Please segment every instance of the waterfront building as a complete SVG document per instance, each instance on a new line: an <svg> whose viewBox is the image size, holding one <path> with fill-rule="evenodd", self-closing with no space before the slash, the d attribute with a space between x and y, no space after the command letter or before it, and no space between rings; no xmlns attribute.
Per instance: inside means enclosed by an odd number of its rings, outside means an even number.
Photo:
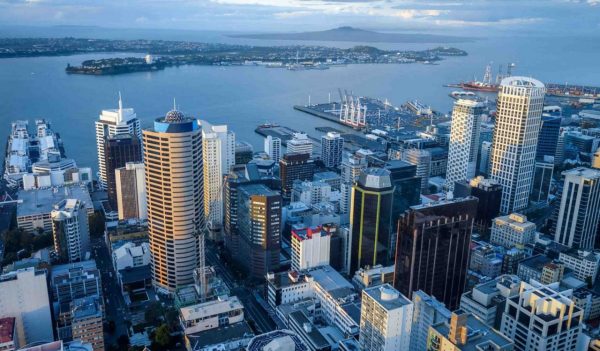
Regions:
<svg viewBox="0 0 600 351"><path fill-rule="evenodd" d="M37 270L34 268L28 268L8 273L0 276L0 317L15 317L16 340L20 348L32 343L54 340L50 303L49 298L47 284L47 275L45 270Z"/></svg>
<svg viewBox="0 0 600 351"><path fill-rule="evenodd" d="M109 203L112 211L117 211L118 202L117 198L116 179L116 169L123 167L129 162L142 162L142 149L140 140L137 136L133 136L128 134L117 134L119 135L110 136L104 139L104 162L106 173L105 182Z"/></svg>
<svg viewBox="0 0 600 351"><path fill-rule="evenodd" d="M446 189L450 192L454 191L454 185L456 181L461 181L468 180L475 177L479 147L479 135L482 117L484 113L485 107L484 103L473 100L460 99L454 103L452 115L452 119L448 158L448 162L446 174Z"/></svg>
<svg viewBox="0 0 600 351"><path fill-rule="evenodd" d="M442 302L438 301L435 297L431 296L420 290L413 292L412 302L413 304L413 316L411 330L410 350L415 351L427 351L427 339L430 327L439 323L448 322L451 316L451 313Z"/></svg>
<svg viewBox="0 0 600 351"><path fill-rule="evenodd" d="M543 160L545 156L549 156L554 157L556 153L561 124L561 118L544 114L541 118L541 126L538 139L537 146L536 155L536 159Z"/></svg>
<svg viewBox="0 0 600 351"><path fill-rule="evenodd" d="M512 296L507 299L504 313L502 319L500 331L514 342L516 351L538 350L555 351L573 351L577 349L578 339L581 333L583 322L583 311L572 301L572 290L559 291L559 283L545 285L534 281L530 283L522 282L519 290L519 294Z"/></svg>
<svg viewBox="0 0 600 351"><path fill-rule="evenodd" d="M99 184L101 188L106 189L108 179L107 178L108 171L106 167L105 150L105 140L110 137L124 134L134 136L141 140L142 136L141 125L133 108L123 108L121 97L119 97L119 102L118 109L113 109L103 110L95 123L96 133L96 139L98 158L98 174Z"/></svg>
<svg viewBox="0 0 600 351"><path fill-rule="evenodd" d="M128 162L124 167L115 169L115 177L117 201L119 220L134 219L147 220L147 206L145 178L145 169L143 163Z"/></svg>
<svg viewBox="0 0 600 351"><path fill-rule="evenodd" d="M84 203L77 199L66 199L55 205L54 209L51 213L54 244L54 249L56 252L59 260L66 262L73 262L85 260L91 252L90 239L90 234L88 220L88 215Z"/></svg>
<svg viewBox="0 0 600 351"><path fill-rule="evenodd" d="M288 200L291 196L293 185L295 180L299 180L303 181L308 180L312 180L314 173L314 161L310 157L310 153L286 153L279 162L280 168L280 174L282 190L282 196Z"/></svg>
<svg viewBox="0 0 600 351"><path fill-rule="evenodd" d="M349 250L350 258L350 268L349 275L353 276L358 269L365 266L373 266L378 264L387 265L392 261L394 252L392 245L392 234L391 227L394 190L390 177L390 171L379 168L366 168L359 176L358 180L352 189L352 193L350 214L351 246Z"/></svg>
<svg viewBox="0 0 600 351"><path fill-rule="evenodd" d="M264 152L268 155L271 160L278 162L281 158L282 152L281 148L282 148L281 138L273 137L269 135L264 139Z"/></svg>
<svg viewBox="0 0 600 351"><path fill-rule="evenodd" d="M244 262L250 276L257 279L263 278L268 272L275 271L279 268L279 257L281 249L281 240L280 235L282 222L282 199L279 193L262 184L251 184L238 187L238 204L237 213L238 219L237 223L240 237L240 248L241 262Z"/></svg>
<svg viewBox="0 0 600 351"><path fill-rule="evenodd" d="M148 220L148 233L152 258L153 283L161 292L172 293L176 288L193 282L193 272L201 263L201 237L197 234L204 228L202 138L199 122L195 119L186 116L180 111L172 110L163 117L155 119L153 128L143 131ZM169 177L162 176L169 173Z"/></svg>
<svg viewBox="0 0 600 351"><path fill-rule="evenodd" d="M481 176L477 176L469 181L460 181L455 183L454 192L454 197L462 197L473 196L479 199L477 210L477 215L475 219L475 230L482 235L486 235L489 231L493 221L499 214L502 195L502 186L497 182L491 179L487 179Z"/></svg>
<svg viewBox="0 0 600 351"><path fill-rule="evenodd" d="M321 161L324 163L325 167L332 168L336 168L340 166L342 159L342 155L344 140L339 133L335 132L328 132L327 134L321 137Z"/></svg>
<svg viewBox="0 0 600 351"><path fill-rule="evenodd" d="M499 245L509 249L516 246L518 248L523 249L525 245L532 244L535 238L536 227L535 223L528 221L526 216L520 214L514 213L507 216L501 216L494 219L492 223L490 242L495 245Z"/></svg>
<svg viewBox="0 0 600 351"><path fill-rule="evenodd" d="M408 350L410 345L411 330L413 314L413 303L389 284L385 284L380 286L364 289L362 293L361 313L359 342L363 350L370 350L393 351Z"/></svg>
<svg viewBox="0 0 600 351"><path fill-rule="evenodd" d="M416 165L416 176L420 178L421 182L420 188L422 193L427 194L429 193L429 179L431 158L431 154L427 150L412 148L404 151L403 155L402 160L410 163L411 164Z"/></svg>
<svg viewBox="0 0 600 351"><path fill-rule="evenodd" d="M411 297L414 291L421 290L443 302L451 310L458 308L460 297L465 290L472 229L477 209L477 199L473 197L450 199L412 207L399 218L398 225L398 236L396 252L394 286L407 297Z"/></svg>
<svg viewBox="0 0 600 351"><path fill-rule="evenodd" d="M318 226L313 228L293 228L291 234L292 261L291 265L292 269L297 271L327 265L329 265L330 253L330 244L331 234L325 231L322 227Z"/></svg>
<svg viewBox="0 0 600 351"><path fill-rule="evenodd" d="M551 186L553 178L554 164L554 156L544 156L544 160L539 160L535 162L535 171L532 189L530 198L532 202L542 203L546 203L548 200Z"/></svg>
<svg viewBox="0 0 600 351"><path fill-rule="evenodd" d="M83 185L91 190L92 188L91 184L93 179L91 167L78 167L69 165L68 167L59 169L50 169L54 167L48 167L48 170L42 170L36 169L29 173L23 174L22 180L23 182L23 190L31 190L55 187L78 185Z"/></svg>
<svg viewBox="0 0 600 351"><path fill-rule="evenodd" d="M501 81L497 105L496 123L490 156L489 175L492 179L496 180L503 186L501 209L501 213L506 214L522 210L527 207L534 174L536 152L545 92L545 86L539 81L531 78L514 76L505 78Z"/></svg>
<svg viewBox="0 0 600 351"><path fill-rule="evenodd" d="M293 137L287 143L287 153L307 154L312 157L313 148L313 144L307 134L299 132L297 133L293 133Z"/></svg>
<svg viewBox="0 0 600 351"><path fill-rule="evenodd" d="M453 312L449 322L442 322L431 326L427 342L427 351L445 351L449 350L454 351L486 350L503 351L512 351L514 347L513 341L506 336L494 329L488 326L480 320L469 313L460 309Z"/></svg>
<svg viewBox="0 0 600 351"><path fill-rule="evenodd" d="M596 238L598 223L600 219L600 170L581 167L562 172L564 179L564 185L560 202L560 207L556 224L555 241L563 245L571 247L575 246L581 249L593 249Z"/></svg>

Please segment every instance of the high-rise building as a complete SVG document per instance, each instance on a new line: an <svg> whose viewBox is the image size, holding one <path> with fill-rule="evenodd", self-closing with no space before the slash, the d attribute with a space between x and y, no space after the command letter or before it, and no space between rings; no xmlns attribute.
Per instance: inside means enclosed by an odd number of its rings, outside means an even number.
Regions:
<svg viewBox="0 0 600 351"><path fill-rule="evenodd" d="M487 234L494 218L495 218L499 215L500 211L502 188L500 184L493 180L479 176L467 181L455 182L454 195L456 197L462 197L473 196L479 199L477 211L477 215L475 219L475 227L479 233L485 235Z"/></svg>
<svg viewBox="0 0 600 351"><path fill-rule="evenodd" d="M541 203L547 202L549 197L551 184L552 184L554 167L554 156L544 156L544 160L537 160L535 163L535 172L534 176L532 189L530 198L532 202L536 202Z"/></svg>
<svg viewBox="0 0 600 351"><path fill-rule="evenodd" d="M203 236L198 234L204 227L203 188L202 136L198 120L186 116L180 111L172 110L163 117L155 119L153 127L143 131L148 220L148 232L152 257L152 272L154 285L161 291L171 293L179 286L193 283L193 272L201 263L201 240Z"/></svg>
<svg viewBox="0 0 600 351"><path fill-rule="evenodd" d="M247 142L241 141L237 142L236 141L235 150L235 164L246 164L249 162L253 159L253 149L252 145Z"/></svg>
<svg viewBox="0 0 600 351"><path fill-rule="evenodd" d="M482 117L484 113L485 107L484 103L471 100L460 99L455 102L452 114L451 132L450 137L447 169L446 174L446 187L449 192L454 191L454 183L458 181L472 179L476 174L476 170L479 148L479 135Z"/></svg>
<svg viewBox="0 0 600 351"><path fill-rule="evenodd" d="M330 244L331 234L321 228L321 225L313 228L293 228L291 234L292 260L291 266L294 271L299 271L322 266L329 265L330 257Z"/></svg>
<svg viewBox="0 0 600 351"><path fill-rule="evenodd" d="M545 92L545 86L539 81L531 78L514 76L506 78L501 81L497 105L496 123L490 156L489 171L489 176L503 186L501 212L505 214L522 210L527 207L534 173L536 152Z"/></svg>
<svg viewBox="0 0 600 351"><path fill-rule="evenodd" d="M420 188L422 193L427 194L429 193L429 176L430 172L431 154L427 150L411 148L404 151L402 159L403 160L417 166L416 176L420 178L421 182Z"/></svg>
<svg viewBox="0 0 600 351"><path fill-rule="evenodd" d="M101 300L97 295L92 297L87 297L74 300L70 305L70 313L72 336L73 340L78 340L82 342L91 344L93 351L105 351L103 325L103 310Z"/></svg>
<svg viewBox="0 0 600 351"><path fill-rule="evenodd" d="M413 310L413 317L411 331L410 351L423 351L427 350L427 339L429 332L429 328L433 325L444 322L449 322L452 313L446 308L442 302L420 290L413 292L412 302L414 307Z"/></svg>
<svg viewBox="0 0 600 351"><path fill-rule="evenodd" d="M116 179L116 169L123 167L129 162L142 162L142 153L140 139L136 136L125 134L119 134L105 138L104 142L105 152L104 150L106 174L106 187L110 206L113 211L117 211L118 202L117 198Z"/></svg>
<svg viewBox="0 0 600 351"><path fill-rule="evenodd" d="M322 136L321 141L321 159L325 166L329 168L335 168L339 167L342 161L342 155L344 140L339 133L335 132L328 132L326 135Z"/></svg>
<svg viewBox="0 0 600 351"><path fill-rule="evenodd" d="M147 219L147 206L144 163L137 163L131 162L125 164L125 167L117 168L115 172L117 199L117 207L120 220L131 219L138 219L143 220Z"/></svg>
<svg viewBox="0 0 600 351"><path fill-rule="evenodd" d="M204 189L204 212L205 220L211 229L217 229L221 228L223 219L223 193L222 189L223 179L235 162L235 137L234 133L228 130L226 125L215 126L203 121L202 124L202 140Z"/></svg>
<svg viewBox="0 0 600 351"><path fill-rule="evenodd" d="M519 351L535 350L558 351L573 351L577 349L578 339L581 333L583 322L583 311L572 301L572 289L559 291L559 283L546 285L533 281L530 284L522 281L519 293L508 298L502 319L500 331L514 342L514 350Z"/></svg>
<svg viewBox="0 0 600 351"><path fill-rule="evenodd" d="M420 188L421 180L417 175L417 166L401 160L389 160L382 167L390 172L390 177L392 184L394 187L394 195L392 213L392 229L394 233L396 230L396 219L410 207L420 203ZM392 247L395 247L395 240L394 238Z"/></svg>
<svg viewBox="0 0 600 351"><path fill-rule="evenodd" d="M362 350L397 351L409 349L413 314L413 303L389 284L384 284L379 286L364 289L362 293L362 299L360 311L360 335L359 339Z"/></svg>
<svg viewBox="0 0 600 351"><path fill-rule="evenodd" d="M561 124L561 118L555 116L543 115L541 119L541 126L539 134L538 143L537 141L536 159L543 160L545 156L549 156L554 157L556 153Z"/></svg>
<svg viewBox="0 0 600 351"><path fill-rule="evenodd" d="M84 203L77 199L66 199L55 205L54 209L51 213L52 221L52 229L54 241L54 249L57 253L60 260L66 262L72 262L81 261L86 259L86 254L90 254L90 236L87 211Z"/></svg>
<svg viewBox="0 0 600 351"><path fill-rule="evenodd" d="M596 237L598 224L600 217L600 170L582 167L578 167L561 173L565 179L560 202L560 207L556 224L555 241L561 244L571 247L577 247L583 249L593 249Z"/></svg>
<svg viewBox="0 0 600 351"><path fill-rule="evenodd" d="M294 133L292 138L287 143L287 153L292 153L307 154L312 157L313 148L313 144L309 137L304 133Z"/></svg>
<svg viewBox="0 0 600 351"><path fill-rule="evenodd" d="M240 247L241 261L245 262L250 275L255 278L262 279L269 272L279 269L279 257L281 249L281 240L280 236L282 223L282 210L283 206L280 194L261 184L251 184L238 187L238 206L237 211L240 240Z"/></svg>
<svg viewBox="0 0 600 351"><path fill-rule="evenodd" d="M47 285L47 275L45 270L37 270L33 268L28 268L8 273L0 276L0 317L10 316L15 318L17 339L20 347L36 342L49 341L54 340L52 324L51 310Z"/></svg>
<svg viewBox="0 0 600 351"><path fill-rule="evenodd" d="M522 249L528 244L532 244L535 238L536 227L535 223L528 221L526 216L520 214L514 213L509 215L495 218L492 223L490 242L495 245L499 245L508 249L515 247Z"/></svg>
<svg viewBox="0 0 600 351"><path fill-rule="evenodd" d="M394 286L406 296L411 297L414 291L421 290L441 301L452 311L458 307L461 295L464 291L466 283L472 229L474 220L476 216L478 199L472 197L440 201L412 207L399 218L398 225L398 235L396 252Z"/></svg>
<svg viewBox="0 0 600 351"><path fill-rule="evenodd" d="M280 166L280 176L282 184L282 193L283 197L289 199L291 196L294 180L312 180L314 173L314 161L310 158L310 154L306 153L286 153L279 162Z"/></svg>
<svg viewBox="0 0 600 351"><path fill-rule="evenodd" d="M349 255L350 268L349 275L353 276L358 269L367 266L374 266L378 264L386 266L392 261L394 251L391 246L393 233L391 228L394 187L391 182L390 171L379 168L366 168L359 176L358 180L352 189L350 216L351 244Z"/></svg>
<svg viewBox="0 0 600 351"><path fill-rule="evenodd" d="M481 143L481 147L479 159L478 172L479 174L487 176L488 175L489 165L490 155L492 143L488 141L484 141Z"/></svg>
<svg viewBox="0 0 600 351"><path fill-rule="evenodd" d="M273 136L269 135L265 138L264 143L264 152L268 155L270 159L278 163L281 158L281 153L282 155L281 148L282 146L281 139L276 137L271 137Z"/></svg>
<svg viewBox="0 0 600 351"><path fill-rule="evenodd" d="M357 155L347 154L343 159L341 163L341 178L340 191L341 195L340 204L340 212L345 214L349 212L352 186L360 174L368 165L367 161L365 157L358 157Z"/></svg>
<svg viewBox="0 0 600 351"><path fill-rule="evenodd" d="M118 109L103 110L99 117L99 120L95 122L96 132L96 138L98 158L98 175L100 187L106 189L107 175L104 144L106 138L117 135L124 134L132 135L141 139L142 135L140 122L133 108L123 108L122 101L119 96L119 104Z"/></svg>

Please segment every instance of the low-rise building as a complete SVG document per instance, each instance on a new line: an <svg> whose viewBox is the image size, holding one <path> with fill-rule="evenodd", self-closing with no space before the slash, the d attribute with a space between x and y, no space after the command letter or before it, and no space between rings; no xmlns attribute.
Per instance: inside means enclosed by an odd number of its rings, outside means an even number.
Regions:
<svg viewBox="0 0 600 351"><path fill-rule="evenodd" d="M596 251L571 249L559 253L559 260L564 263L564 267L571 269L576 278L591 284L595 283L600 263L600 252Z"/></svg>
<svg viewBox="0 0 600 351"><path fill-rule="evenodd" d="M518 213L514 213L509 215L495 218L492 222L492 226L490 240L491 244L499 245L509 249L515 246L522 249L525 245L533 243L535 236L536 227L535 223L528 221L526 216Z"/></svg>
<svg viewBox="0 0 600 351"><path fill-rule="evenodd" d="M393 284L394 269L394 265L387 266L377 265L372 267L367 267L361 268L355 272L352 282L358 290L362 290L369 287L377 286L388 283Z"/></svg>
<svg viewBox="0 0 600 351"><path fill-rule="evenodd" d="M244 307L235 295L230 297L222 297L215 300L193 305L180 308L179 314L181 327L186 335L193 334L212 329L244 321Z"/></svg>
<svg viewBox="0 0 600 351"><path fill-rule="evenodd" d="M492 245L486 244L482 244L474 247L471 251L471 257L469 269L483 276L493 279L501 274L502 266L502 255Z"/></svg>
<svg viewBox="0 0 600 351"><path fill-rule="evenodd" d="M71 304L71 319L72 339L81 341L83 343L87 343L92 345L93 351L104 351L103 314L103 310L100 298L98 296L75 299Z"/></svg>
<svg viewBox="0 0 600 351"><path fill-rule="evenodd" d="M561 262L553 260L546 255L538 254L522 260L518 263L517 276L524 282L529 282L533 280L548 284L553 282L557 282L561 280L564 272L564 266Z"/></svg>
<svg viewBox="0 0 600 351"><path fill-rule="evenodd" d="M252 338L246 349L248 351L307 351L309 350L297 334L289 330L281 329L256 336Z"/></svg>
<svg viewBox="0 0 600 351"><path fill-rule="evenodd" d="M246 322L242 322L224 326L215 329L211 329L185 336L186 349L189 351L237 351L246 347L254 336L252 330Z"/></svg>
<svg viewBox="0 0 600 351"><path fill-rule="evenodd" d="M297 334L310 351L330 351L331 347L328 341L314 324L309 319L303 311L294 311L288 315L288 321L287 325L289 329Z"/></svg>

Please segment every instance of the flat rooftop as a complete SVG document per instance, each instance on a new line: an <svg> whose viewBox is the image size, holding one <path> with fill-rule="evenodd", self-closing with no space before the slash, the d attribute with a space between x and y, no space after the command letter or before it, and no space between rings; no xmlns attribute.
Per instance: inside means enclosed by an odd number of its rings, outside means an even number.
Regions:
<svg viewBox="0 0 600 351"><path fill-rule="evenodd" d="M289 314L288 317L290 320L294 321L296 325L300 328L305 328L305 325L311 325L310 331L304 330L306 335L317 348L327 347L329 344L328 342L318 329L313 325L302 311L296 311Z"/></svg>
<svg viewBox="0 0 600 351"><path fill-rule="evenodd" d="M23 200L23 202L18 204L17 209L17 217L36 215L49 213L53 210L53 206L61 201L69 198L73 199L77 199L83 202L88 211L93 211L94 209L90 195L86 187L78 186L73 186L54 187L50 188L26 190L20 190L17 195L18 199Z"/></svg>
<svg viewBox="0 0 600 351"><path fill-rule="evenodd" d="M15 317L7 317L3 318L0 318L0 344L13 342L15 338L14 331L15 333Z"/></svg>
<svg viewBox="0 0 600 351"><path fill-rule="evenodd" d="M189 340L193 350L198 350L208 346L215 345L238 339L247 338L252 338L254 335L251 329L245 321L226 326L208 330L197 333L186 335Z"/></svg>
<svg viewBox="0 0 600 351"><path fill-rule="evenodd" d="M235 310L243 309L243 306L236 296L226 298L226 300L216 300L180 308L180 316L185 320L193 320L199 318L203 318L229 312Z"/></svg>
<svg viewBox="0 0 600 351"><path fill-rule="evenodd" d="M367 295L388 311L398 309L413 303L409 300L397 290L388 284L384 284L379 286L364 289L363 294Z"/></svg>
<svg viewBox="0 0 600 351"><path fill-rule="evenodd" d="M488 326L480 320L470 314L468 315L466 324L467 328L467 343L459 346L461 351L479 351L485 348L486 343L493 343L503 349L514 343L510 339ZM443 322L432 326L437 332L447 338L449 334L449 324Z"/></svg>

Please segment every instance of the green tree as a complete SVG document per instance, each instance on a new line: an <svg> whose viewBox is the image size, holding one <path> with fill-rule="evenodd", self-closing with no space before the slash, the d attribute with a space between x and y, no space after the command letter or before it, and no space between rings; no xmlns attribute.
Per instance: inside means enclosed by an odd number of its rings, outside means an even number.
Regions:
<svg viewBox="0 0 600 351"><path fill-rule="evenodd" d="M165 348L170 345L171 339L170 331L167 325L165 324L160 325L155 331L154 336L154 341L159 347L164 348Z"/></svg>

